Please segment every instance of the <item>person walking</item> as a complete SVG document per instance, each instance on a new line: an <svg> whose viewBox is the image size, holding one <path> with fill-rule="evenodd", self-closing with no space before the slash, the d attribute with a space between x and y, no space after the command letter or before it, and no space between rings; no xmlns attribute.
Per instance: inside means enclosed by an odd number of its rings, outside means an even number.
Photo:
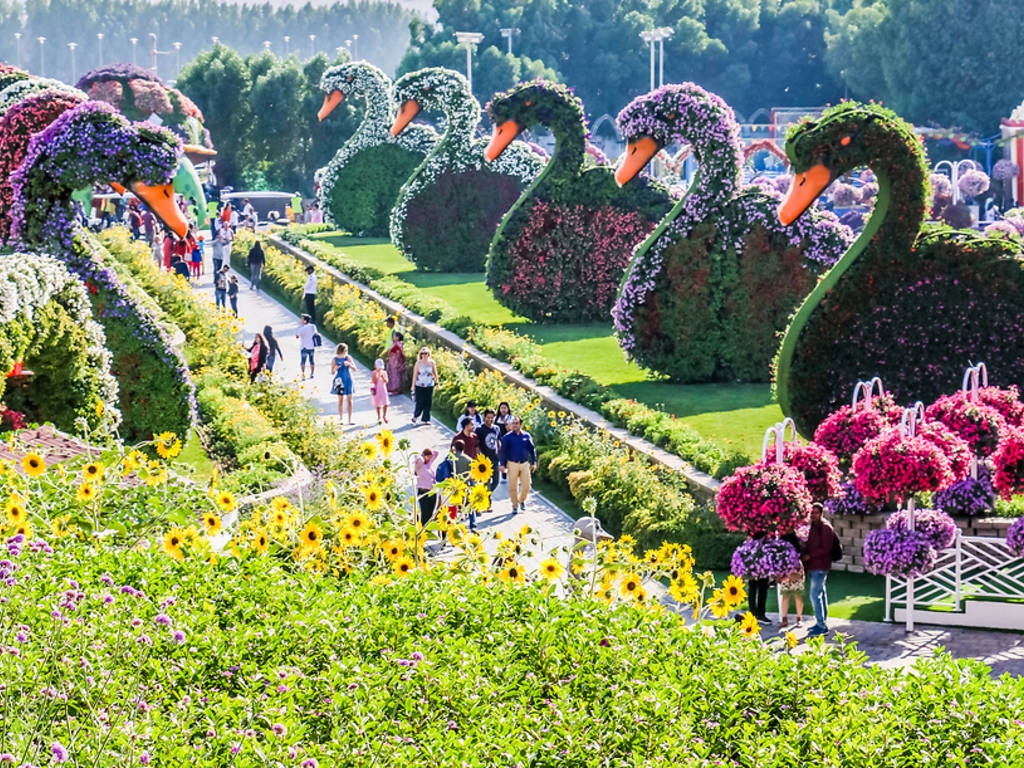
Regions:
<svg viewBox="0 0 1024 768"><path fill-rule="evenodd" d="M268 346L266 340L260 333L256 333L253 342L247 349L249 353L249 367L250 383L252 384L260 372L266 368L268 356Z"/></svg>
<svg viewBox="0 0 1024 768"><path fill-rule="evenodd" d="M476 428L472 421L464 422L461 430L454 435L452 442L453 449L455 441L462 441L464 453L470 460L475 459L479 453L479 441L476 435Z"/></svg>
<svg viewBox="0 0 1024 768"><path fill-rule="evenodd" d="M404 349L404 335L398 331L393 331L391 335L392 344L387 353L388 392L393 395L397 395L404 391L404 381L407 371L407 364Z"/></svg>
<svg viewBox="0 0 1024 768"><path fill-rule="evenodd" d="M338 396L338 410L339 420L343 419L343 407L347 400L348 425L354 425L353 416L353 398L354 386L351 373L357 367L348 352L348 345L344 343L338 343L331 365L331 372L333 379L331 392Z"/></svg>
<svg viewBox="0 0 1024 768"><path fill-rule="evenodd" d="M514 415L509 422L510 430L501 440L499 454L499 467L502 474L507 474L513 515L525 509L525 501L531 488L531 473L536 470L537 455L535 446L531 435L522 429L522 420Z"/></svg>
<svg viewBox="0 0 1024 768"><path fill-rule="evenodd" d="M504 436L509 430L509 423L512 417L510 406L508 402L502 401L498 406L495 418L495 424L501 429L501 436Z"/></svg>
<svg viewBox="0 0 1024 768"><path fill-rule="evenodd" d="M495 411L489 408L483 412L483 422L481 426L477 427L475 432L479 447L479 454L486 456L492 463L492 473L487 482L489 490L492 494L499 484L498 457L501 439L501 429L495 423Z"/></svg>
<svg viewBox="0 0 1024 768"><path fill-rule="evenodd" d="M371 374L371 401L377 411L377 424L388 423L387 412L390 402L388 387L389 379L383 359L379 358L375 361L374 369Z"/></svg>
<svg viewBox="0 0 1024 768"><path fill-rule="evenodd" d="M318 286L316 273L314 267L311 265L306 268L307 277L303 291L303 296L306 312L311 317L311 322L315 323L316 313L316 298Z"/></svg>
<svg viewBox="0 0 1024 768"><path fill-rule="evenodd" d="M215 305L221 309L226 309L226 300L228 280L228 275L229 267L224 264L217 272L215 276L214 289Z"/></svg>
<svg viewBox="0 0 1024 768"><path fill-rule="evenodd" d="M261 277L265 262L265 255L259 238L256 239L247 256L247 264L249 268L250 282L250 289L259 292Z"/></svg>
<svg viewBox="0 0 1024 768"><path fill-rule="evenodd" d="M477 404L475 400L469 400L463 413L459 417L456 424L456 430L460 432L467 421L472 422L474 430L483 424L482 415L477 411Z"/></svg>
<svg viewBox="0 0 1024 768"><path fill-rule="evenodd" d="M412 378L413 382L412 392L415 402L414 413L411 421L415 424L421 416L423 423L429 423L434 389L439 380L436 364L432 358L429 348L423 347L419 351L417 360L413 368Z"/></svg>
<svg viewBox="0 0 1024 768"><path fill-rule="evenodd" d="M801 554L802 563L810 578L809 597L815 617L815 625L808 631L808 637L819 636L827 633L828 604L826 583L832 564L832 554L838 540L832 526L823 519L823 505L817 502L812 505L809 532Z"/></svg>
<svg viewBox="0 0 1024 768"><path fill-rule="evenodd" d="M274 335L272 327L265 324L262 334L266 344L267 350L266 368L269 372L273 372L274 365L278 357L284 357L278 341Z"/></svg>
<svg viewBox="0 0 1024 768"><path fill-rule="evenodd" d="M234 234L230 226L222 223L218 229L217 239L220 244L220 253L222 264L230 265L231 253L233 245Z"/></svg>
<svg viewBox="0 0 1024 768"><path fill-rule="evenodd" d="M199 235L192 245L190 265L191 269L192 277L197 280L203 275L204 253L204 235Z"/></svg>
<svg viewBox="0 0 1024 768"><path fill-rule="evenodd" d="M414 469L417 485L417 497L419 509L420 526L424 527L430 522L434 515L437 501L437 497L433 490L435 482L435 472L433 465L439 454L429 447L424 449L421 454L417 456L414 465Z"/></svg>
<svg viewBox="0 0 1024 768"><path fill-rule="evenodd" d="M456 436L452 444L452 448L454 467L456 477L468 478L470 473L472 461L465 451L465 446L461 434ZM474 533L477 531L476 520L476 510L470 505L469 514L469 530ZM466 497L455 500L460 510L466 506ZM472 481L467 481L469 485L473 484Z"/></svg>
<svg viewBox="0 0 1024 768"><path fill-rule="evenodd" d="M305 367L308 358L310 369L310 379L314 378L315 371L314 354L315 347L314 338L317 334L317 329L309 314L303 314L301 317L301 324L296 334L296 338L300 338L300 365L301 379L305 380Z"/></svg>
<svg viewBox="0 0 1024 768"><path fill-rule="evenodd" d="M227 287L227 297L233 313L238 318L238 298L239 288L237 275L231 275Z"/></svg>

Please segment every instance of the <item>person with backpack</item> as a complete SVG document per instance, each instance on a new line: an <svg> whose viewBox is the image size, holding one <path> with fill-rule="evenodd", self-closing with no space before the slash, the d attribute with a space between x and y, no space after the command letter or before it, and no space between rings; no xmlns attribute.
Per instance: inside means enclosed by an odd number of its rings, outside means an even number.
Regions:
<svg viewBox="0 0 1024 768"><path fill-rule="evenodd" d="M817 502L812 505L809 531L801 553L801 558L810 581L809 596L815 619L815 626L810 629L807 636L812 637L827 634L828 603L826 587L827 578L833 562L842 558L842 548L833 528L823 517L823 505Z"/></svg>
<svg viewBox="0 0 1024 768"><path fill-rule="evenodd" d="M433 464L440 454L428 447L423 450L416 458L414 466L414 472L417 483L417 497L420 515L420 524L423 528L430 522L434 515L437 502L437 498L434 492L434 486L437 481L436 474Z"/></svg>
<svg viewBox="0 0 1024 768"><path fill-rule="evenodd" d="M271 326L265 324L262 335L266 343L267 351L266 369L272 373L277 357L284 357L279 343L274 334Z"/></svg>
<svg viewBox="0 0 1024 768"><path fill-rule="evenodd" d="M229 266L223 265L215 275L214 289L215 303L218 308L222 309L226 309L226 301Z"/></svg>

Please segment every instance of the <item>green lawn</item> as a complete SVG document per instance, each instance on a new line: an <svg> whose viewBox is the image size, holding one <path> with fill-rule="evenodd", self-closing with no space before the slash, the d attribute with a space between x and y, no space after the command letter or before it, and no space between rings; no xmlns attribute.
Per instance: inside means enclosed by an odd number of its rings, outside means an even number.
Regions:
<svg viewBox="0 0 1024 768"><path fill-rule="evenodd" d="M483 273L436 273L419 271L386 240L354 238L336 233L320 233L313 238L337 247L350 259L387 272L454 306L478 323L505 328L530 337L540 345L545 356L562 365L584 371L598 382L613 389L621 395L674 414L701 434L726 446L739 448L752 457L759 457L765 429L782 419L781 410L771 401L769 384L740 384L680 385L657 379L626 359L613 336L611 323L540 325L516 315L497 301L486 286Z"/></svg>
<svg viewBox="0 0 1024 768"><path fill-rule="evenodd" d="M826 586L829 604L828 612L830 617L865 621L882 621L884 617L885 595L885 577L863 573L854 573L842 571L834 571L829 574ZM777 589L769 588L765 609L769 613L774 613L778 611ZM813 622L813 612L805 589L803 612L805 626ZM791 602L789 609L791 627L795 614L795 607ZM716 578L719 582L727 576L727 572L715 572Z"/></svg>

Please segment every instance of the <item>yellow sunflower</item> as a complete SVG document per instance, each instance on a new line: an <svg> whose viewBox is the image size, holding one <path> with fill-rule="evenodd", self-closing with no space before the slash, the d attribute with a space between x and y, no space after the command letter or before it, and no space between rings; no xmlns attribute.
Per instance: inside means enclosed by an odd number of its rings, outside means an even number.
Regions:
<svg viewBox="0 0 1024 768"><path fill-rule="evenodd" d="M498 575L501 580L510 583L525 583L525 572L523 566L517 562L513 561L506 565L503 569L499 571Z"/></svg>
<svg viewBox="0 0 1024 768"><path fill-rule="evenodd" d="M557 560L552 557L540 563L540 574L546 581L553 581L561 578L565 570L563 565Z"/></svg>
<svg viewBox="0 0 1024 768"><path fill-rule="evenodd" d="M50 523L51 532L54 537L58 538L62 538L66 536L71 535L77 532L77 527L70 523L71 517L67 514L55 517Z"/></svg>
<svg viewBox="0 0 1024 768"><path fill-rule="evenodd" d="M669 589L669 593L671 597L681 603L686 604L696 602L699 597L699 587L695 579L688 573L684 573L678 578L671 581Z"/></svg>
<svg viewBox="0 0 1024 768"><path fill-rule="evenodd" d="M286 512L292 507L290 502L285 496L276 496L271 501L271 509L275 512Z"/></svg>
<svg viewBox="0 0 1024 768"><path fill-rule="evenodd" d="M158 455L165 460L174 458L179 455L182 449L182 443L173 432L165 432L158 435L154 435L154 447Z"/></svg>
<svg viewBox="0 0 1024 768"><path fill-rule="evenodd" d="M384 496L379 486L375 484L367 487L364 491L366 506L370 511L377 511L383 506L384 500Z"/></svg>
<svg viewBox="0 0 1024 768"><path fill-rule="evenodd" d="M104 466L97 462L90 462L83 467L82 474L84 480L91 482L98 482L102 480L104 472Z"/></svg>
<svg viewBox="0 0 1024 768"><path fill-rule="evenodd" d="M27 541L33 537L33 528L31 524L28 520L25 520L20 523L12 527L10 531L11 535L16 535L20 534L24 536Z"/></svg>
<svg viewBox="0 0 1024 768"><path fill-rule="evenodd" d="M627 597L633 597L638 590L642 589L642 582L639 576L634 573L626 573L622 578L620 585L620 593Z"/></svg>
<svg viewBox="0 0 1024 768"><path fill-rule="evenodd" d="M364 513L360 511L355 511L348 516L347 525L360 534L370 529L371 525L370 518Z"/></svg>
<svg viewBox="0 0 1024 768"><path fill-rule="evenodd" d="M380 450L384 457L389 457L394 448L394 440L393 433L389 430L382 430L376 437Z"/></svg>
<svg viewBox="0 0 1024 768"><path fill-rule="evenodd" d="M274 527L282 528L286 527L290 519L290 516L287 509L276 509L271 512L270 519L271 522Z"/></svg>
<svg viewBox="0 0 1024 768"><path fill-rule="evenodd" d="M299 535L301 547L308 552L321 549L323 535L322 530L317 523L310 521L302 530Z"/></svg>
<svg viewBox="0 0 1024 768"><path fill-rule="evenodd" d="M97 491L95 485L88 481L80 484L78 487L76 494L76 500L82 503L87 503L93 501L97 495Z"/></svg>
<svg viewBox="0 0 1024 768"><path fill-rule="evenodd" d="M488 510L491 505L490 493L486 485L475 485L470 490L468 501L469 505L477 512L483 512Z"/></svg>
<svg viewBox="0 0 1024 768"><path fill-rule="evenodd" d="M723 599L731 609L739 605L746 597L746 593L743 581L738 577L734 575L730 575L725 580L721 589Z"/></svg>
<svg viewBox="0 0 1024 768"><path fill-rule="evenodd" d="M470 467L470 478L479 483L485 483L491 478L493 471L493 465L490 459L486 456L479 454L473 461Z"/></svg>
<svg viewBox="0 0 1024 768"><path fill-rule="evenodd" d="M377 446L375 442L367 441L361 443L359 449L364 458L368 460L372 460L376 458L377 454Z"/></svg>
<svg viewBox="0 0 1024 768"><path fill-rule="evenodd" d="M392 566L393 572L399 575L408 575L414 570L415 566L411 558L404 556L393 561Z"/></svg>
<svg viewBox="0 0 1024 768"><path fill-rule="evenodd" d="M269 539L267 533L262 530L258 530L253 533L252 544L254 550L261 555L266 554L269 547Z"/></svg>
<svg viewBox="0 0 1024 768"><path fill-rule="evenodd" d="M760 626L757 620L752 613L746 612L742 618L739 625L740 632L745 636L750 637L756 635L760 632Z"/></svg>
<svg viewBox="0 0 1024 768"><path fill-rule="evenodd" d="M222 519L215 513L209 512L204 514L202 520L205 532L207 536L216 536L222 529Z"/></svg>
<svg viewBox="0 0 1024 768"><path fill-rule="evenodd" d="M35 452L29 452L22 459L21 464L23 471L31 477L38 477L45 473L47 466L42 456Z"/></svg>
<svg viewBox="0 0 1024 768"><path fill-rule="evenodd" d="M784 636L785 644L788 649L792 649L796 647L799 642L795 634L791 631L787 631Z"/></svg>
<svg viewBox="0 0 1024 768"><path fill-rule="evenodd" d="M234 509L236 503L233 494L228 491L219 491L215 497L215 504L224 512L228 512Z"/></svg>
<svg viewBox="0 0 1024 768"><path fill-rule="evenodd" d="M395 539L386 540L382 545L382 550L385 557L389 562L395 562L405 554L405 547L402 541Z"/></svg>
<svg viewBox="0 0 1024 768"><path fill-rule="evenodd" d="M12 494L8 499L5 505L5 512L7 521L14 526L19 524L27 519L27 511L22 498L16 494Z"/></svg>
<svg viewBox="0 0 1024 768"><path fill-rule="evenodd" d="M184 558L182 550L182 546L185 541L185 532L179 528L172 528L165 536L163 542L163 548L164 552L179 560Z"/></svg>

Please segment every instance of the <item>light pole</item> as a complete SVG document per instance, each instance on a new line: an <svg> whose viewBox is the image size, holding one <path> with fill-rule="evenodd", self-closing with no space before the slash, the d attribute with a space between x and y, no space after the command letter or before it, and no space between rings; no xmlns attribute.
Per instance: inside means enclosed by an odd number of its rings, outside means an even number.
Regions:
<svg viewBox="0 0 1024 768"><path fill-rule="evenodd" d="M220 38L217 36L212 36L211 39L212 43L214 47L218 46L220 42Z"/></svg>
<svg viewBox="0 0 1024 768"><path fill-rule="evenodd" d="M674 31L671 27L661 27L654 31L658 34L659 52L659 87L664 85L664 42L667 38L671 37Z"/></svg>
<svg viewBox="0 0 1024 768"><path fill-rule="evenodd" d="M137 66L137 48L138 38L133 36L130 40L132 47L132 64Z"/></svg>
<svg viewBox="0 0 1024 768"><path fill-rule="evenodd" d="M285 35L283 38L285 45L285 59L290 55L290 42L291 38L289 35Z"/></svg>
<svg viewBox="0 0 1024 768"><path fill-rule="evenodd" d="M661 58L659 71L660 77L660 85L664 84L664 40L670 37L673 33L673 29L669 27L661 27L651 30L647 30L640 32L640 36L643 41L649 43L650 47L650 90L655 90L655 42L659 43L659 50Z"/></svg>
<svg viewBox="0 0 1024 768"><path fill-rule="evenodd" d="M264 51L269 52L270 52L271 45L271 41L267 40L263 40L263 47Z"/></svg>
<svg viewBox="0 0 1024 768"><path fill-rule="evenodd" d="M103 43L104 33L101 32L97 33L98 49L98 54L97 65L102 67L103 61L103 56L102 47Z"/></svg>
<svg viewBox="0 0 1024 768"><path fill-rule="evenodd" d="M40 49L40 76L45 77L44 45L47 37L42 36L38 36L37 39Z"/></svg>
<svg viewBox="0 0 1024 768"><path fill-rule="evenodd" d="M462 32L456 31L455 36L459 44L465 45L467 56L467 77L470 93L472 93L472 54L473 46L481 42L484 38L483 33L473 32Z"/></svg>
<svg viewBox="0 0 1024 768"><path fill-rule="evenodd" d="M22 32L15 32L14 35L16 42L16 62L19 69L21 68L21 48L20 43L22 36Z"/></svg>
<svg viewBox="0 0 1024 768"><path fill-rule="evenodd" d="M640 31L640 36L643 41L649 43L650 49L650 89L652 92L655 88L655 49L654 45L656 40L655 32L651 30Z"/></svg>
<svg viewBox="0 0 1024 768"><path fill-rule="evenodd" d="M175 50L175 77L177 78L180 74L180 51L182 47L182 43L179 41L174 41L173 46Z"/></svg>
<svg viewBox="0 0 1024 768"><path fill-rule="evenodd" d="M359 35L354 33L352 36L352 54L354 60L358 60L358 43Z"/></svg>
<svg viewBox="0 0 1024 768"><path fill-rule="evenodd" d="M158 47L157 43L158 39L156 33L149 33L149 38L151 42L152 69L156 74L158 71Z"/></svg>
<svg viewBox="0 0 1024 768"><path fill-rule="evenodd" d="M518 28L507 27L499 29L502 37L506 38L508 47L507 51L508 55L512 56L512 41L514 36L519 34L521 30Z"/></svg>
<svg viewBox="0 0 1024 768"><path fill-rule="evenodd" d="M312 58L315 54L315 46L316 34L309 34L309 38L311 46L310 49L310 57Z"/></svg>
<svg viewBox="0 0 1024 768"><path fill-rule="evenodd" d="M71 67L71 80L72 84L77 82L76 72L75 51L78 44L75 42L68 42L67 44L70 53Z"/></svg>

